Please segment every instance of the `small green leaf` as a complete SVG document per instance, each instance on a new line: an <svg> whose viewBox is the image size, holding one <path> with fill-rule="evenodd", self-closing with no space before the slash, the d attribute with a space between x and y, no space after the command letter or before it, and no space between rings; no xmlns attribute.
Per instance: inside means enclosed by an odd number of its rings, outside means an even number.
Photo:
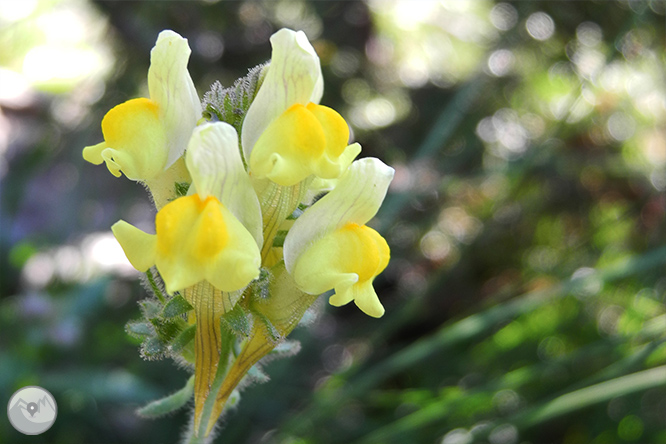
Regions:
<svg viewBox="0 0 666 444"><path fill-rule="evenodd" d="M287 220L294 220L298 219L308 207L309 206L307 206L303 204L299 204L299 205L292 213L292 214L287 217Z"/></svg>
<svg viewBox="0 0 666 444"><path fill-rule="evenodd" d="M144 299L139 303L141 308L142 313L144 318L149 319L159 316L162 309L162 305L159 302L148 299Z"/></svg>
<svg viewBox="0 0 666 444"><path fill-rule="evenodd" d="M196 329L196 324L189 326L182 331L171 343L171 347L172 351L176 353L180 353L193 339L195 335Z"/></svg>
<svg viewBox="0 0 666 444"><path fill-rule="evenodd" d="M203 102L205 110L204 115L208 121L214 115L221 121L231 124L237 131L240 135L242 124L248 109L258 90L264 78L268 64L263 64L250 69L245 77L239 79L230 87L224 88L219 81L212 84L210 90L204 94Z"/></svg>
<svg viewBox="0 0 666 444"><path fill-rule="evenodd" d="M175 182L174 185L176 196L179 197L186 196L190 186L190 184L186 182Z"/></svg>
<svg viewBox="0 0 666 444"><path fill-rule="evenodd" d="M276 234L273 241L273 246L276 247L282 247L284 244L285 239L288 233L289 232L285 230L281 230L276 233Z"/></svg>
<svg viewBox="0 0 666 444"><path fill-rule="evenodd" d="M147 278L150 288L154 294L162 304L165 303L166 297L167 296L165 291L163 291L163 286L158 285L157 279L156 279L155 275L157 272L155 267L148 269L145 274Z"/></svg>
<svg viewBox="0 0 666 444"><path fill-rule="evenodd" d="M155 418L166 415L179 409L186 405L192 397L194 389L194 376L191 376L184 387L176 392L168 396L158 400L153 401L135 412L140 416L146 418Z"/></svg>
<svg viewBox="0 0 666 444"><path fill-rule="evenodd" d="M187 301L184 297L180 295L176 295L168 301L163 310L162 315L167 318L175 317L186 313L194 309Z"/></svg>
<svg viewBox="0 0 666 444"><path fill-rule="evenodd" d="M154 336L155 334L154 327L153 329L152 325L146 322L136 321L128 322L125 327L126 332L130 335L137 338L143 338L147 336Z"/></svg>
<svg viewBox="0 0 666 444"><path fill-rule="evenodd" d="M166 354L167 350L166 346L159 338L155 337L151 337L144 341L141 347L141 354L143 358L149 360L160 359Z"/></svg>
<svg viewBox="0 0 666 444"><path fill-rule="evenodd" d="M234 389L229 398L225 407L225 411L227 409L234 408L237 406L240 401L241 397L240 392L238 389Z"/></svg>
<svg viewBox="0 0 666 444"><path fill-rule="evenodd" d="M285 340L276 346L269 354L279 358L288 357L295 355L300 351L301 345L299 341L293 340Z"/></svg>
<svg viewBox="0 0 666 444"><path fill-rule="evenodd" d="M256 382L260 383L264 383L270 381L270 377L263 371L259 365L255 365L250 368L250 369L247 374L248 378L249 377Z"/></svg>
<svg viewBox="0 0 666 444"><path fill-rule="evenodd" d="M284 337L276 327L270 320L266 315L257 311L253 311L253 315L261 321L265 325L266 329L267 339L271 342L276 345L282 341Z"/></svg>
<svg viewBox="0 0 666 444"><path fill-rule="evenodd" d="M270 296L269 289L271 274L267 269L261 267L259 277L250 284L252 288L251 293L253 300L266 300Z"/></svg>
<svg viewBox="0 0 666 444"><path fill-rule="evenodd" d="M172 342L186 327L186 322L182 319L178 318L172 319L167 319L156 317L149 320L154 327L156 332L161 341L167 344Z"/></svg>
<svg viewBox="0 0 666 444"><path fill-rule="evenodd" d="M230 311L221 316L220 320L222 328L237 336L246 337L251 333L252 323L250 318L240 304L235 304L234 308Z"/></svg>

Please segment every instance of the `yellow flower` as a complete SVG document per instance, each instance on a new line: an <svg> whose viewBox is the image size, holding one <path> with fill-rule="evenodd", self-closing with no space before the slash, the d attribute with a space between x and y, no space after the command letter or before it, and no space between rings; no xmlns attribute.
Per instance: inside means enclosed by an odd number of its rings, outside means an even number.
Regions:
<svg viewBox="0 0 666 444"><path fill-rule="evenodd" d="M187 65L191 51L186 40L173 31L165 30L160 33L155 46L151 52L151 63L148 73L148 85L150 98L133 99L116 106L108 112L102 121L103 142L83 149L83 156L85 160L98 165L104 162L111 173L118 178L122 172L130 179L144 182L153 179L176 162L182 156L193 129L201 115L201 105L191 78L187 70Z"/></svg>
<svg viewBox="0 0 666 444"><path fill-rule="evenodd" d="M197 127L192 135L186 156L186 162L193 180L190 195L176 199L163 207L156 215L156 235L148 234L122 220L113 225L112 230L133 266L140 271L145 271L153 265L157 267L169 292L178 291L205 280L221 291L230 292L240 290L259 275L261 236L261 218L259 204L248 177L244 170L238 148L236 131L229 124L218 122Z"/></svg>
<svg viewBox="0 0 666 444"><path fill-rule="evenodd" d="M387 267L390 257L390 250L385 240L374 230L364 225L377 213L386 193L395 171L377 159L367 158L353 162L336 187L302 214L291 227L284 244L284 258L286 267L300 289L308 294L319 294L334 288L335 294L328 300L332 305L339 306L354 301L363 312L374 317L381 317L385 311L372 286L373 279Z"/></svg>
<svg viewBox="0 0 666 444"><path fill-rule="evenodd" d="M318 104L323 92L323 83L319 59L304 33L282 28L270 38L273 50L270 64L262 84L244 119L242 130L242 141L245 158L249 160L251 174L256 178L267 178L281 186L292 186L312 175L326 179L338 178L362 149L357 143L348 146L349 130L343 118L335 110Z"/></svg>

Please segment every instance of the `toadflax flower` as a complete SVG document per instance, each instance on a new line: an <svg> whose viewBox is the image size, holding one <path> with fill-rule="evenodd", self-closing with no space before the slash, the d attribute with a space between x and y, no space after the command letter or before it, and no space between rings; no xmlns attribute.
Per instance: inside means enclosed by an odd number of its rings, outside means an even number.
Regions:
<svg viewBox="0 0 666 444"><path fill-rule="evenodd" d="M148 86L150 98L131 99L111 109L102 120L102 129L104 141L96 145L84 148L83 155L85 160L98 165L104 162L111 173L118 178L122 173L131 180L148 182L173 165L183 154L193 129L201 116L201 105L192 80L187 70L187 65L191 51L186 40L173 31L165 30L160 33L155 46L151 52L151 62L148 74Z"/></svg>
<svg viewBox="0 0 666 444"><path fill-rule="evenodd" d="M140 271L146 271L155 264L170 294L205 280L221 291L232 292L243 288L259 275L261 236L261 219L258 201L242 163L238 149L237 134L234 128L225 123L219 122L197 126L187 147L186 162L193 180L191 189L194 193L176 199L164 206L156 215L156 235L148 234L122 220L113 225L112 230L133 266Z"/></svg>
<svg viewBox="0 0 666 444"><path fill-rule="evenodd" d="M335 110L319 104L323 91L323 82L319 59L304 33L283 29L271 36L272 57L262 84L244 119L241 135L244 154L249 161L251 174L256 178L267 178L281 186L293 186L312 175L326 179L338 178L362 149L357 143L348 145L349 129L343 118Z"/></svg>
<svg viewBox="0 0 666 444"><path fill-rule="evenodd" d="M385 240L374 230L365 225L377 212L385 196L395 171L375 158L366 158L354 162L340 179L336 187L301 215L289 231L284 244L284 259L286 268L300 289L309 294L319 294L335 288L335 293L329 300L332 305L340 306L353 301L365 313L374 317L381 317L385 311L372 286L373 279L387 267L390 256L390 250Z"/></svg>

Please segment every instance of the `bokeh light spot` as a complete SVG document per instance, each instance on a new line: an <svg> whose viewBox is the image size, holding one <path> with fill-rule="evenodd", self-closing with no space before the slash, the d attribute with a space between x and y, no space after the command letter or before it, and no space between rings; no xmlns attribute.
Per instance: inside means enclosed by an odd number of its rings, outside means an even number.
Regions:
<svg viewBox="0 0 666 444"><path fill-rule="evenodd" d="M499 3L491 9L490 16L490 21L498 30L507 31L514 27L518 20L518 13L515 7L508 3Z"/></svg>
<svg viewBox="0 0 666 444"><path fill-rule="evenodd" d="M555 24L552 18L547 14L543 12L536 12L529 16L526 22L526 28L530 36L539 41L544 41L550 38L554 34L555 28Z"/></svg>

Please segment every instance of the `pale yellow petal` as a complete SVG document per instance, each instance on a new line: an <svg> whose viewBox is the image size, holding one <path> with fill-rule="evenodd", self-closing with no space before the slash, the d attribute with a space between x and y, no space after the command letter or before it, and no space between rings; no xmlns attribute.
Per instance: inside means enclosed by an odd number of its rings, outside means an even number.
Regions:
<svg viewBox="0 0 666 444"><path fill-rule="evenodd" d="M96 165L99 165L104 162L102 155L102 151L107 148L106 142L102 142L95 145L86 147L83 150L83 158L87 161Z"/></svg>
<svg viewBox="0 0 666 444"><path fill-rule="evenodd" d="M323 89L323 83L319 59L314 49L303 32L286 29L281 29L271 37L272 53L270 64L263 82L244 119L242 131L242 142L245 158L248 159L258 139L271 122L279 117L283 112L296 103L305 105L312 101L316 103L320 100Z"/></svg>
<svg viewBox="0 0 666 444"><path fill-rule="evenodd" d="M146 271L155 264L156 242L156 236L146 233L141 230L122 220L120 220L111 227L113 233L126 255L131 264L138 270L142 272Z"/></svg>
<svg viewBox="0 0 666 444"><path fill-rule="evenodd" d="M352 286L341 289L339 294L337 289L335 294L329 298L329 303L334 306L341 306L353 301L361 311L370 316L377 318L382 317L385 312L385 310L378 297L370 281L366 281Z"/></svg>
<svg viewBox="0 0 666 444"><path fill-rule="evenodd" d="M349 145L345 148L338 161L343 171L346 171L360 153L362 149L360 143L354 143Z"/></svg>
<svg viewBox="0 0 666 444"><path fill-rule="evenodd" d="M339 286L343 287L352 285L358 281L358 274L339 266L347 257L339 250L338 239L336 235L328 235L316 242L301 255L291 273L299 288L303 291L310 294L320 294Z"/></svg>
<svg viewBox="0 0 666 444"><path fill-rule="evenodd" d="M148 74L148 83L150 98L159 105L160 117L167 134L165 147L167 154L165 168L174 163L184 152L191 134L201 116L201 103L190 75L187 66L191 52L187 40L171 30L165 30L160 33L156 43L151 52L151 62Z"/></svg>

